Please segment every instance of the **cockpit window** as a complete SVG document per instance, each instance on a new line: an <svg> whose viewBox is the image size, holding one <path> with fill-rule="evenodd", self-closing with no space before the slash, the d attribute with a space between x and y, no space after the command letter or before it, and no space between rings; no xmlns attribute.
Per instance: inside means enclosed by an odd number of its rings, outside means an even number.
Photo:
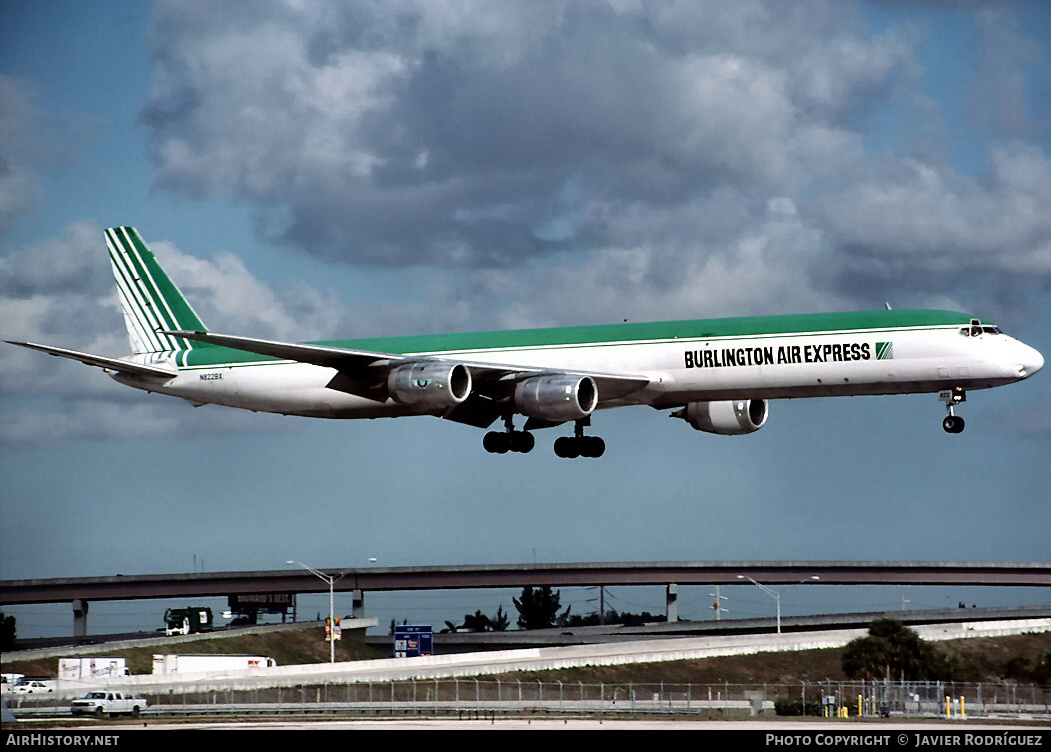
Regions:
<svg viewBox="0 0 1051 752"><path fill-rule="evenodd" d="M972 319L969 327L962 327L959 331L960 335L975 337L985 334L991 334L996 335L1003 333L998 327L991 325L982 325L980 321L976 319Z"/></svg>

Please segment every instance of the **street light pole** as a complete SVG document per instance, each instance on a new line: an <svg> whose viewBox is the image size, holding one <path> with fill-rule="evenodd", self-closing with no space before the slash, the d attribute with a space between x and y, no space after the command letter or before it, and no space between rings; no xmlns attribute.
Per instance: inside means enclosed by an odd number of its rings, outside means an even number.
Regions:
<svg viewBox="0 0 1051 752"><path fill-rule="evenodd" d="M770 595L775 598L777 607L777 633L781 634L781 616L780 601L781 593L770 588L758 582L750 577L738 574L737 579L746 579L754 584ZM802 584L812 580L816 581L821 578L815 575L807 579L795 584Z"/></svg>
<svg viewBox="0 0 1051 752"><path fill-rule="evenodd" d="M334 663L335 626L334 617L334 584L335 578L298 561L289 560L285 563L289 565L298 564L320 578L328 583L329 587L330 614L329 623L330 662Z"/></svg>
<svg viewBox="0 0 1051 752"><path fill-rule="evenodd" d="M737 579L746 579L748 580L768 594L775 598L777 606L777 633L781 634L780 592L774 590L758 582L750 577L738 574Z"/></svg>

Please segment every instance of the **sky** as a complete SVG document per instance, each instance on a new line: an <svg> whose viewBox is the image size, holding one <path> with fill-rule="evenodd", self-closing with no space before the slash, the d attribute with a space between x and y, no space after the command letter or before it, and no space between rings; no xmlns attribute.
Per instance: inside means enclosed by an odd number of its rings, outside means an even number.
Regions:
<svg viewBox="0 0 1051 752"><path fill-rule="evenodd" d="M0 4L0 336L120 357L129 350L101 232L112 225L135 225L211 330L292 341L439 332L882 308L941 308L977 314L1048 355L1051 348L1051 6L1045 3L759 2L338 2L279 0L244 3L6 0ZM540 431L532 454L485 454L479 430L430 418L334 422L255 414L125 389L94 368L0 344L0 579L283 568L288 559L327 568L537 562L725 560L1051 561L1051 377L968 394L963 435L942 432L943 405L932 395L775 401L763 430L744 437L708 436L645 406L595 415L591 431L607 441L601 460L560 460L549 449L559 430ZM783 598L784 613L936 605L1047 604L1046 591L996 589L899 591L812 586ZM510 591L367 595L369 616L441 623L469 612L514 612ZM97 604L88 615L92 631L159 626L159 604ZM12 608L23 636L70 633L69 606ZM773 600L755 587L727 588L735 616L769 616ZM663 589L613 588L615 609L662 611ZM680 590L681 615L711 619L709 587ZM593 590L565 587L562 602L578 613L595 610ZM326 610L326 597L302 597L300 611Z"/></svg>

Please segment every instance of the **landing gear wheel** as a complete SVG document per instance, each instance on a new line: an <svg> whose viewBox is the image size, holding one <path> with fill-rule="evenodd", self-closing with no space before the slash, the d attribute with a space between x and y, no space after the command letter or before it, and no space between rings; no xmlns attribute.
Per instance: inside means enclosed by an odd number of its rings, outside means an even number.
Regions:
<svg viewBox="0 0 1051 752"><path fill-rule="evenodd" d="M554 451L557 456L563 458L575 458L581 455L578 441L573 437L558 437L554 443Z"/></svg>
<svg viewBox="0 0 1051 752"><path fill-rule="evenodd" d="M510 434L510 447L511 451L521 453L529 453L534 447L535 443L535 439L533 435L526 431L515 431Z"/></svg>
<svg viewBox="0 0 1051 752"><path fill-rule="evenodd" d="M560 437L554 441L554 452L558 457L571 459L579 457L596 458L602 456L605 450L605 443L600 437L590 436L581 436L579 437Z"/></svg>
<svg viewBox="0 0 1051 752"><path fill-rule="evenodd" d="M574 429L574 437L560 437L554 441L554 452L558 457L567 458L585 457L594 458L601 457L605 450L605 443L600 437L584 435L584 427L590 424L589 416L576 421Z"/></svg>
<svg viewBox="0 0 1051 752"><path fill-rule="evenodd" d="M954 434L960 434L964 429L965 423L963 418L958 416L950 415L943 420L943 428L947 433Z"/></svg>
<svg viewBox="0 0 1051 752"><path fill-rule="evenodd" d="M532 434L526 431L515 431L511 425L506 431L488 431L483 438L483 448L489 453L504 454L509 451L519 453L528 453L534 448L535 440Z"/></svg>
<svg viewBox="0 0 1051 752"><path fill-rule="evenodd" d="M594 436L581 437L579 440L581 447L580 454L585 457L594 458L598 458L604 453L605 447L604 441L600 437Z"/></svg>
<svg viewBox="0 0 1051 752"><path fill-rule="evenodd" d="M487 452L499 454L506 454L511 448L511 439L510 435L506 433L493 431L486 433L483 439L483 446Z"/></svg>

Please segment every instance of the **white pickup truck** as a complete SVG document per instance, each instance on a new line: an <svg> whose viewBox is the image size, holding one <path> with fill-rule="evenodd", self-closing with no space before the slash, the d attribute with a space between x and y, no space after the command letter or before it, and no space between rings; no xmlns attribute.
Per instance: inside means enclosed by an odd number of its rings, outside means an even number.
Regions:
<svg viewBox="0 0 1051 752"><path fill-rule="evenodd" d="M109 690L105 691L90 691L82 698L74 700L71 705L72 715L94 715L101 718L105 713L111 716L124 713L128 713L137 718L141 711L148 706L148 701L143 698L134 698L123 692Z"/></svg>

